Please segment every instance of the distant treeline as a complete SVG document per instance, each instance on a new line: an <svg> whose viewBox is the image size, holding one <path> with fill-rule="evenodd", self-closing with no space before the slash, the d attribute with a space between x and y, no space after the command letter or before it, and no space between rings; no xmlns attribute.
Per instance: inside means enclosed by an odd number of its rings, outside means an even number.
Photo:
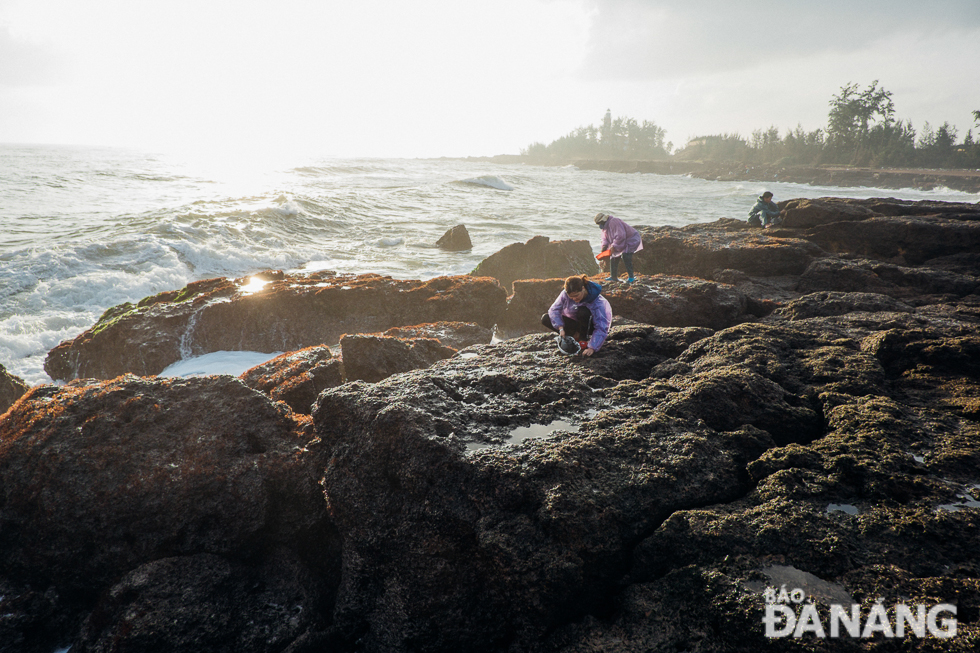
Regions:
<svg viewBox="0 0 980 653"><path fill-rule="evenodd" d="M696 137L672 154L676 159L710 161L737 161L756 164L801 165L834 164L877 167L980 168L980 140L975 141L971 127L960 142L957 129L946 121L936 129L926 123L918 135L910 122L896 119L891 92L879 88L877 80L864 90L851 82L831 99L827 128L807 132L800 125L781 136L777 127L754 131L748 140L737 133ZM671 157L672 144L664 141L665 131L651 121L640 123L630 118L617 118L614 122L607 111L602 127L581 127L548 145L535 143L520 152L524 156L537 161L560 161L574 159L658 159ZM980 129L980 111L973 111L976 126Z"/></svg>
<svg viewBox="0 0 980 653"><path fill-rule="evenodd" d="M565 160L579 158L590 158L657 159L669 157L673 144L665 141L665 131L653 122L644 120L641 124L632 118L618 118L613 120L607 110L602 126L597 128L592 125L581 127L547 145L537 142L520 151L522 155L537 160Z"/></svg>

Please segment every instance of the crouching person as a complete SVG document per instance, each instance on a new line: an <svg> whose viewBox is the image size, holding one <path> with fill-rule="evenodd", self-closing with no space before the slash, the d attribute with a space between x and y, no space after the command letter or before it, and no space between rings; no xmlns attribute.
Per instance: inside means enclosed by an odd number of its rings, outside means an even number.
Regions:
<svg viewBox="0 0 980 653"><path fill-rule="evenodd" d="M542 325L556 332L563 338L567 335L578 341L588 341L582 352L586 356L590 356L600 349L607 337L612 318L611 304L601 295L601 285L588 280L586 275L568 277L565 281L564 288L550 308L548 312L542 315Z"/></svg>
<svg viewBox="0 0 980 653"><path fill-rule="evenodd" d="M778 206L772 201L773 193L766 191L758 199L756 203L750 212L748 221L750 225L759 226L766 228L780 225L782 220Z"/></svg>

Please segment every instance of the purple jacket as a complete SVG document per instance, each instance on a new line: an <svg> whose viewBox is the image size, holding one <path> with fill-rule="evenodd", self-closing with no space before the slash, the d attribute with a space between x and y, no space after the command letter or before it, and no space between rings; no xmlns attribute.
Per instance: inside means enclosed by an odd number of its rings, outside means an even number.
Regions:
<svg viewBox="0 0 980 653"><path fill-rule="evenodd" d="M640 233L635 229L620 219L609 215L608 219L601 228L601 252L611 248L613 257L619 257L625 252L631 253L642 250L642 241Z"/></svg>
<svg viewBox="0 0 980 653"><path fill-rule="evenodd" d="M549 316L553 324L557 328L564 325L564 316L574 317L577 308L584 306L591 312L595 329L587 345L595 351L599 350L607 337L612 318L612 310L610 304L605 298L597 293L594 297L589 293L580 304L570 298L564 289L558 297L549 309Z"/></svg>

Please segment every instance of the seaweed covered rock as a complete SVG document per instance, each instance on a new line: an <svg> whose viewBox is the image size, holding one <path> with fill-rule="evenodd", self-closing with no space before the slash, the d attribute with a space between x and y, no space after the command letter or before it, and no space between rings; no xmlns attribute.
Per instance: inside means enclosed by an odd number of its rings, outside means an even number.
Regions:
<svg viewBox="0 0 980 653"><path fill-rule="evenodd" d="M678 357L690 367L690 381L674 375L670 383L703 385L736 360L748 378L759 375L809 400L822 421L820 436L807 441L787 439L746 464L754 489L734 502L675 512L636 547L624 590L611 601L611 610L559 628L549 639L548 650L572 653L612 641L625 650L674 650L678 649L796 651L806 640L770 637L765 624L768 591L801 588L826 629L832 603L858 607L862 629L877 604L887 607L888 628L894 629L896 605L955 606L955 637L941 641L942 651L972 651L980 634L980 574L972 549L980 534L976 469L980 469L980 433L975 412L951 398L976 396L978 389L974 353L978 345L973 323L921 315L891 300L860 295L829 297L831 309L808 316L797 309L816 305L815 296L763 324L738 326L698 342ZM923 624L921 636L907 630L897 639L864 640L844 634L828 650L931 650L936 643ZM726 393L728 405L716 410L710 402L693 402L686 408L721 426L729 412L741 411L734 421L749 419L759 428L766 409L739 403L737 394ZM821 639L810 639L819 651Z"/></svg>
<svg viewBox="0 0 980 653"><path fill-rule="evenodd" d="M244 372L239 378L249 387L269 395L273 400L285 402L295 412L309 414L312 405L319 393L325 389L341 385L344 381L343 363L325 344L286 353Z"/></svg>
<svg viewBox="0 0 980 653"><path fill-rule="evenodd" d="M2 414L29 389L29 386L21 379L11 374L0 364L0 414Z"/></svg>
<svg viewBox="0 0 980 653"><path fill-rule="evenodd" d="M376 332L395 327L442 321L476 322L490 329L506 306L506 293L493 279L468 276L440 277L426 281L403 281L377 275L339 275L329 272L304 275L271 272L237 280L220 278L190 284L185 288L110 309L97 324L71 341L63 342L49 353L44 368L53 379L95 378L108 379L126 373L154 375L182 358L218 351L293 351L312 346L336 344L344 333Z"/></svg>
<svg viewBox="0 0 980 653"><path fill-rule="evenodd" d="M353 335L341 338L341 350L347 342L346 351L353 375L349 380L379 380L393 373L422 368L454 354L457 350L473 344L488 343L492 337L491 329L472 323L450 321L392 328L380 334ZM340 385L347 380L343 358L335 355L327 345L321 345L286 353L248 370L239 377L246 385L269 395L273 400L284 401L295 412L308 414L318 394L325 389ZM362 337L366 339L355 344L355 339Z"/></svg>
<svg viewBox="0 0 980 653"><path fill-rule="evenodd" d="M123 377L110 382L34 387L0 425L0 576L36 588L54 587L59 594L90 601L138 566L165 558L206 553L246 564L272 562L285 551L326 577L336 561L337 542L322 497L309 418L300 418L229 375L182 380Z"/></svg>

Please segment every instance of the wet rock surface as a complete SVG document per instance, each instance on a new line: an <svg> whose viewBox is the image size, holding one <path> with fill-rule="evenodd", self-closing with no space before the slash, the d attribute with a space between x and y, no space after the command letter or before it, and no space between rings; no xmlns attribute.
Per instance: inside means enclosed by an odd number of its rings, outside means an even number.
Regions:
<svg viewBox="0 0 980 653"><path fill-rule="evenodd" d="M49 596L59 619L70 621L82 606L91 611L93 602L129 571L161 559L208 554L245 567L277 564L284 556L328 579L334 573L329 552L338 547L321 495L319 464L314 462L315 439L308 418L301 418L229 376L182 380L122 377L110 382L80 382L66 387L36 386L0 424L0 546L3 576L18 586L17 592L0 598L5 604L25 596ZM67 632L49 633L39 626L38 641L48 636L71 637ZM318 591L329 597L329 583Z"/></svg>
<svg viewBox="0 0 980 653"><path fill-rule="evenodd" d="M269 395L271 399L284 402L294 411L298 413L309 414L312 405L319 393L324 390L344 383L344 373L342 360L325 345L321 345L283 354L265 363L249 369L239 377L247 386Z"/></svg>
<svg viewBox="0 0 980 653"><path fill-rule="evenodd" d="M474 323L472 333L425 320L349 331L350 342L384 343L405 354L424 341L451 354L424 367L321 389L303 415L285 399L290 380L338 363L322 341L242 376L178 380L129 377L33 388L0 421L0 649L44 653L72 644L72 651L539 651L975 651L980 638L980 299L976 292L980 255L962 206L857 200L806 204L807 226L761 231L734 219L676 229L647 227L638 283L605 288L617 316L605 346L592 358L562 356L537 321L561 289L561 278L517 280L508 306L501 286L489 279L432 280L438 287L374 277L320 279L336 305L399 290L470 311L480 298L493 304L483 321L426 309L415 313ZM831 604L856 604L861 625L883 609L892 629L898 604L957 607L954 638L907 632L895 639L882 627L870 637L766 636L767 595L784 584L807 594L826 627ZM243 302L228 280L201 281L196 292ZM492 344L485 337L494 323L518 336ZM141 310L177 302L177 296L151 298ZM938 224L949 240L923 236ZM908 220L905 240L892 220Z"/></svg>
<svg viewBox="0 0 980 653"><path fill-rule="evenodd" d="M312 346L336 344L344 333L370 333L397 327L447 320L476 323L491 328L506 302L506 294L494 280L469 276L440 277L426 281L400 281L378 275L338 275L331 272L296 275L273 272L255 276L265 283L249 286L250 279L213 279L190 284L183 289L147 298L136 305L126 304L110 309L93 328L51 350L45 362L45 369L53 379L95 378L108 379L126 373L145 375L156 374L182 358L217 351L292 351Z"/></svg>
<svg viewBox="0 0 980 653"><path fill-rule="evenodd" d="M10 374L1 364L0 366L0 415L4 412L28 390L29 386L20 378Z"/></svg>

